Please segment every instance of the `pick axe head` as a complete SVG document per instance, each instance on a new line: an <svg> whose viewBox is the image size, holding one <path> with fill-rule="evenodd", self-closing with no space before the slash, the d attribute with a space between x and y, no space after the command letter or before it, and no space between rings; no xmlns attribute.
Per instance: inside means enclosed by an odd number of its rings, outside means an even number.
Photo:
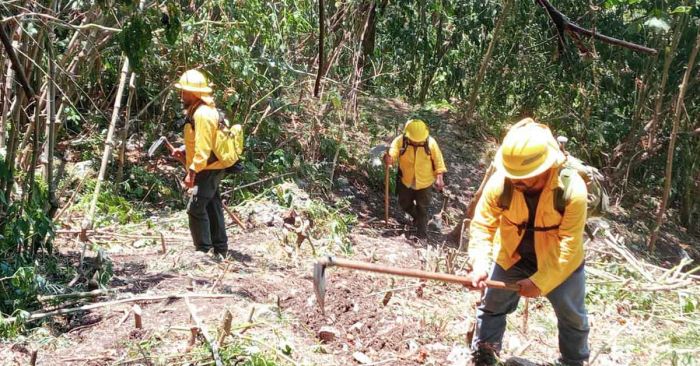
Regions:
<svg viewBox="0 0 700 366"><path fill-rule="evenodd" d="M152 157L155 152L158 148L164 144L165 144L168 149L172 152L174 148L167 139L166 136L162 136L155 141L153 143L148 150L148 158Z"/></svg>
<svg viewBox="0 0 700 366"><path fill-rule="evenodd" d="M321 312L324 313L324 308L325 286L325 264L318 262L314 264L313 273L313 279L314 289L317 301L321 309Z"/></svg>
<svg viewBox="0 0 700 366"><path fill-rule="evenodd" d="M387 151L389 147L388 145L384 144L380 144L380 145L373 147L369 152L369 158L372 166L380 166L383 164L382 160L383 156Z"/></svg>
<svg viewBox="0 0 700 366"><path fill-rule="evenodd" d="M327 266L332 265L332 261L331 256L318 261L314 264L313 271L313 281L314 289L317 301L321 309L322 314L325 314L324 309L324 302L326 286L325 279L325 270Z"/></svg>
<svg viewBox="0 0 700 366"><path fill-rule="evenodd" d="M166 141L166 136L162 136L155 141L153 143L148 150L147 154L149 158L153 156L156 150Z"/></svg>

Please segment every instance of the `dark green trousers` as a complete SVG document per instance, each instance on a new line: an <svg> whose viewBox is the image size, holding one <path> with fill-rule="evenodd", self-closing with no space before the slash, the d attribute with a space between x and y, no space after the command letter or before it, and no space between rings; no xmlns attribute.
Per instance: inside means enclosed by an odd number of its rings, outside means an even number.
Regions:
<svg viewBox="0 0 700 366"><path fill-rule="evenodd" d="M227 238L223 209L219 188L220 183L225 173L224 170L205 170L196 174L193 191L187 207L187 211L189 220L189 226L193 241L196 250L206 252L213 248L216 254L225 255L228 249Z"/></svg>
<svg viewBox="0 0 700 366"><path fill-rule="evenodd" d="M400 207L413 217L415 226L416 226L419 237L425 237L427 234L428 208L431 198L431 186L424 189L416 190L406 187L400 180L397 185L398 191L398 200Z"/></svg>

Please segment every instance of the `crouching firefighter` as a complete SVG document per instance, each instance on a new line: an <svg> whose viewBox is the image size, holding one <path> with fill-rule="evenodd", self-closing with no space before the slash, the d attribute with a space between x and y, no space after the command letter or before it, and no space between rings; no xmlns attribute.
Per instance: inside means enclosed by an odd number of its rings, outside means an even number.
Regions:
<svg viewBox="0 0 700 366"><path fill-rule="evenodd" d="M219 186L225 173L239 166L238 161L243 149L243 136L240 125L228 126L228 122L223 113L217 109L212 96L212 90L205 75L196 69L184 72L175 86L180 92L180 96L186 111L183 128L184 146L172 151L172 156L184 163L187 169L184 185L192 189L187 208L190 230L196 251L207 252L213 249L215 254L225 256L228 250L228 243Z"/></svg>
<svg viewBox="0 0 700 366"><path fill-rule="evenodd" d="M444 186L443 174L447 171L440 148L434 138L430 137L428 127L421 119L410 119L405 125L403 135L396 137L384 157L385 164L390 166L398 160L398 175L396 183L399 204L403 210L411 216L419 238L427 238L428 205L431 199L431 187L434 183L436 190L442 190Z"/></svg>
<svg viewBox="0 0 700 366"><path fill-rule="evenodd" d="M470 227L470 255L473 267L473 286L485 288L485 279L517 283L520 289L519 293L497 289L487 288L477 312L477 330L472 344L473 354L472 364L479 366L500 364L497 357L501 349L506 323L506 316L516 310L520 297L547 297L557 317L560 357L559 364L581 366L589 359L588 337L589 327L585 305L585 282L583 236L587 213L587 186L581 176L564 169L566 160L548 127L528 118L514 125L506 135L494 159L496 171L488 180L476 207L476 212Z"/></svg>

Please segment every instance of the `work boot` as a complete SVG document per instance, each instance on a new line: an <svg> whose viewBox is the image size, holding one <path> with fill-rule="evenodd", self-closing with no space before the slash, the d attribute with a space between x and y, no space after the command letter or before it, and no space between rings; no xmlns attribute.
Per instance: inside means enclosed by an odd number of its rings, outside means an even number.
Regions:
<svg viewBox="0 0 700 366"><path fill-rule="evenodd" d="M501 363L496 355L495 351L485 348L480 348L475 351L470 355L472 356L470 366L496 366L501 365Z"/></svg>

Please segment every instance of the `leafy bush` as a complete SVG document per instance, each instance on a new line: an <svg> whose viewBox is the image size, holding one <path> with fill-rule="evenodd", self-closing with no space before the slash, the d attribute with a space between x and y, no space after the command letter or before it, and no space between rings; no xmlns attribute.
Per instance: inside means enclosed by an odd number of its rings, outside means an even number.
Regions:
<svg viewBox="0 0 700 366"><path fill-rule="evenodd" d="M123 224L135 222L140 222L143 218L143 213L134 207L133 203L115 192L110 182L105 181L102 184L96 207L94 222L95 227L116 223ZM91 193L83 195L80 201L70 210L77 211L81 211L87 214L87 210L92 200L96 180L92 179L85 183L86 188L85 191Z"/></svg>

